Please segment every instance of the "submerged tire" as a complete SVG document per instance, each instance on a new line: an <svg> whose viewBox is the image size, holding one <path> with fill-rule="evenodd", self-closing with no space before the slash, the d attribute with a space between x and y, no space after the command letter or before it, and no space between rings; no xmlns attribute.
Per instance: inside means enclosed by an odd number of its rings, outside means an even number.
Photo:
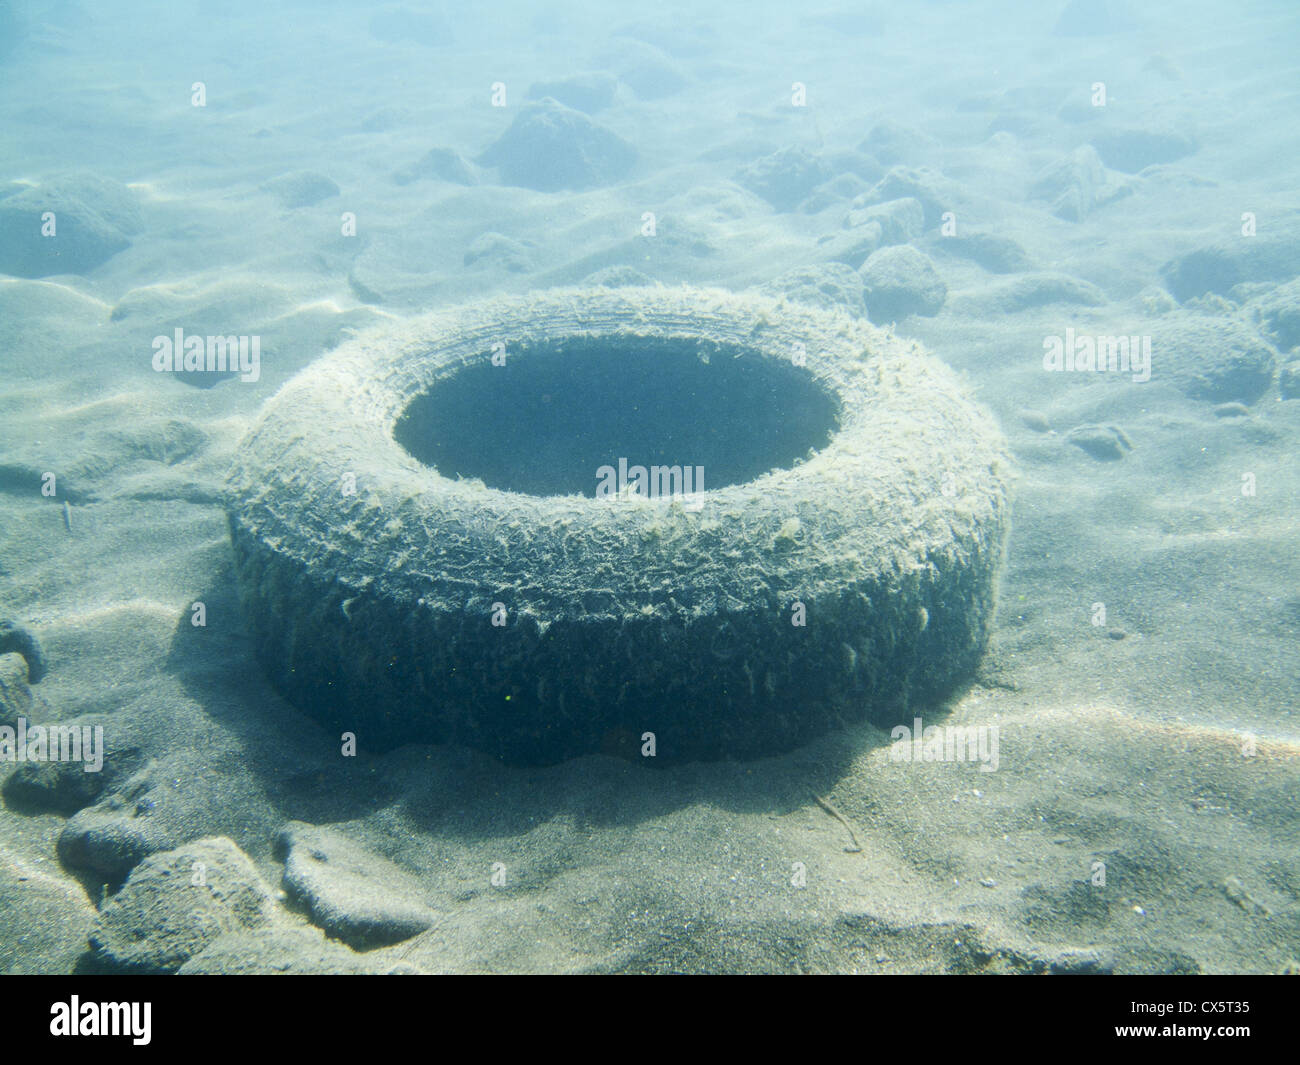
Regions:
<svg viewBox="0 0 1300 1065"><path fill-rule="evenodd" d="M546 763L597 750L636 752L652 732L659 760L755 756L785 750L837 724L869 716L884 724L951 685L974 666L986 643L1008 518L1006 461L1000 434L943 363L868 323L768 297L686 288L554 290L442 311L356 337L291 380L267 405L239 450L230 478L230 525L242 601L260 659L276 687L293 703L373 750L414 742L459 742L516 763ZM595 498L597 484L622 457L629 465L704 466L704 491L693 499Z"/></svg>

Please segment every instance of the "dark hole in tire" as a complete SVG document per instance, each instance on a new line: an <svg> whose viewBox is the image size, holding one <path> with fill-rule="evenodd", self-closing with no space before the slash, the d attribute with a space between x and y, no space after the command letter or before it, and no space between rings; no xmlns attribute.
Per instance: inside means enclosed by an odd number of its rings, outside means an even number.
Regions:
<svg viewBox="0 0 1300 1065"><path fill-rule="evenodd" d="M531 495L596 494L599 467L619 465L703 467L704 490L747 482L771 470L792 468L810 452L826 445L838 426L837 402L804 372L751 351L686 339L660 340L616 336L566 339L507 348L505 366L492 365L489 353L411 401L394 429L395 440L416 459L447 477L480 478L488 487Z"/></svg>

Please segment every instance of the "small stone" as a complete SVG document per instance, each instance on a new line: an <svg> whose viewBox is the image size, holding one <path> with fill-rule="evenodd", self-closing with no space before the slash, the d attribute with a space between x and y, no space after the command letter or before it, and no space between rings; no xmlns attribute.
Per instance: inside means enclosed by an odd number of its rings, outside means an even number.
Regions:
<svg viewBox="0 0 1300 1065"><path fill-rule="evenodd" d="M1257 308L1258 317L1263 333L1282 351L1300 347L1300 278L1277 287L1262 298Z"/></svg>
<svg viewBox="0 0 1300 1065"><path fill-rule="evenodd" d="M481 235L470 244L463 257L463 262L466 267L494 269L512 273L527 272L533 268L532 245L492 231Z"/></svg>
<svg viewBox="0 0 1300 1065"><path fill-rule="evenodd" d="M1114 180L1107 174L1097 150L1090 145L1084 145L1066 157L1044 168L1035 178L1029 190L1031 198L1047 201L1055 217L1074 222L1082 221L1095 209L1121 196L1133 192L1131 186Z"/></svg>
<svg viewBox="0 0 1300 1065"><path fill-rule="evenodd" d="M768 201L777 211L790 212L820 184L832 176L831 170L824 161L801 148L787 148L758 160L743 168L736 176L737 182Z"/></svg>
<svg viewBox="0 0 1300 1065"><path fill-rule="evenodd" d="M859 150L873 156L888 166L905 163L915 164L925 161L938 153L940 145L934 137L916 129L887 119L877 123L859 146Z"/></svg>
<svg viewBox="0 0 1300 1065"><path fill-rule="evenodd" d="M19 717L32 721L37 699L28 684L28 666L26 660L18 653L0 654L0 725L16 729Z"/></svg>
<svg viewBox="0 0 1300 1065"><path fill-rule="evenodd" d="M119 970L148 973L172 973L223 935L237 929L262 929L271 923L275 901L250 859L228 838L214 836L145 858L133 871L121 889L104 903L90 942L102 962Z"/></svg>
<svg viewBox="0 0 1300 1065"><path fill-rule="evenodd" d="M72 879L61 876L55 862L21 858L16 854L0 847L0 975L70 973L82 954L95 919L95 911L88 901L82 887Z"/></svg>
<svg viewBox="0 0 1300 1065"><path fill-rule="evenodd" d="M643 100L659 100L678 93L687 85L688 81L680 66L661 49L643 41L626 40L604 57L622 82Z"/></svg>
<svg viewBox="0 0 1300 1065"><path fill-rule="evenodd" d="M876 323L896 321L913 314L931 316L938 314L947 296L947 288L927 256L908 245L881 248L872 254L861 268L869 318Z"/></svg>
<svg viewBox="0 0 1300 1065"><path fill-rule="evenodd" d="M316 928L273 927L252 931L240 929L221 935L184 963L178 971L179 975L337 975L364 974L374 972L365 959L338 942L327 938Z"/></svg>
<svg viewBox="0 0 1300 1065"><path fill-rule="evenodd" d="M1288 282L1297 276L1295 249L1300 239L1300 217L1282 218L1268 227L1261 227L1257 235L1247 238L1237 237L1191 250L1165 264L1160 271L1171 294L1183 303L1209 292L1225 296L1242 282Z"/></svg>
<svg viewBox="0 0 1300 1065"><path fill-rule="evenodd" d="M864 203L864 197L859 196L852 205L843 223L845 229L854 229L875 223L880 227L880 243L886 245L903 244L920 236L924 229L924 210L920 202L914 198L906 197L883 203Z"/></svg>
<svg viewBox="0 0 1300 1065"><path fill-rule="evenodd" d="M172 803L160 803L151 768L147 768L132 775L121 787L73 815L60 833L57 844L58 857L67 867L88 871L114 883L123 880L136 865L150 855L177 846L185 818L184 811L172 810Z"/></svg>
<svg viewBox="0 0 1300 1065"><path fill-rule="evenodd" d="M1279 390L1282 399L1286 400L1300 397L1300 361L1292 361L1284 366L1279 375Z"/></svg>
<svg viewBox="0 0 1300 1065"><path fill-rule="evenodd" d="M433 179L464 186L478 185L478 178L471 165L456 150L445 147L434 147L417 161L394 172L393 179L396 184L406 185L422 179Z"/></svg>
<svg viewBox="0 0 1300 1065"><path fill-rule="evenodd" d="M1222 419L1229 418L1249 417L1250 413L1249 409L1244 404L1237 402L1229 402L1215 405L1213 409L1214 416Z"/></svg>
<svg viewBox="0 0 1300 1065"><path fill-rule="evenodd" d="M108 782L103 771L86 772L86 763L75 761L48 761L44 762L23 762L5 779L2 790L6 804L15 809L25 812L53 812L69 816L90 805L98 799ZM80 724L74 721L58 723L70 728L81 728Z"/></svg>
<svg viewBox="0 0 1300 1065"><path fill-rule="evenodd" d="M789 298L815 307L843 310L857 316L865 316L866 310L863 297L864 287L861 276L849 266L838 262L796 268L783 274L762 286L760 291Z"/></svg>
<svg viewBox="0 0 1300 1065"><path fill-rule="evenodd" d="M945 211L956 209L956 202L961 190L946 179L938 170L926 166L916 167L894 166L873 188L869 196L873 202L882 203L903 198L911 198L920 202L924 211L926 228L932 228L938 226Z"/></svg>
<svg viewBox="0 0 1300 1065"><path fill-rule="evenodd" d="M1134 174L1152 165L1173 162L1195 152L1198 146L1192 138L1174 131L1155 131L1126 128L1111 128L1093 133L1090 139L1105 166L1126 173Z"/></svg>
<svg viewBox="0 0 1300 1065"><path fill-rule="evenodd" d="M78 172L49 180L0 199L0 272L30 279L62 274L87 274L131 245L132 238L142 230L141 213L134 193L125 186L90 172ZM43 235L46 213L54 214L54 236Z"/></svg>
<svg viewBox="0 0 1300 1065"><path fill-rule="evenodd" d="M340 190L335 182L321 174L309 171L297 171L274 178L262 184L261 189L271 195L283 207L291 209L313 206L327 199L340 195Z"/></svg>
<svg viewBox="0 0 1300 1065"><path fill-rule="evenodd" d="M1120 428L1113 425L1083 425L1071 430L1066 437L1069 442L1101 461L1115 461L1123 458L1125 454L1132 450L1132 444Z"/></svg>
<svg viewBox="0 0 1300 1065"><path fill-rule="evenodd" d="M0 655L15 653L21 655L25 661L26 682L30 684L38 684L48 672L47 661L37 638L26 627L11 621L0 621Z"/></svg>
<svg viewBox="0 0 1300 1065"><path fill-rule="evenodd" d="M1023 248L1013 239L998 234L983 232L964 233L960 231L952 236L939 238L930 245L932 250L971 261L992 273L1005 274L1022 272L1031 269L1032 265Z"/></svg>
<svg viewBox="0 0 1300 1065"><path fill-rule="evenodd" d="M1269 344L1242 321L1234 317L1180 311L1165 315L1152 325L1152 373L1169 374L1181 390L1190 397L1219 403L1238 402L1249 403L1259 399L1271 386L1276 366L1276 354Z"/></svg>
<svg viewBox="0 0 1300 1065"><path fill-rule="evenodd" d="M1058 303L1083 306L1101 306L1107 301L1104 293L1092 283L1064 274L1052 272L1036 272L992 281L986 285L963 293L960 299L961 306L968 307L983 315L996 315L1016 313Z"/></svg>
<svg viewBox="0 0 1300 1065"><path fill-rule="evenodd" d="M1049 962L1049 972L1058 975L1102 975L1111 973L1114 968L1114 960L1109 954L1097 949L1074 949L1061 952Z"/></svg>
<svg viewBox="0 0 1300 1065"><path fill-rule="evenodd" d="M522 107L508 129L477 159L481 165L496 167L503 183L545 192L586 189L611 183L625 176L633 167L637 158L636 150L619 136L594 122L586 114L547 98Z"/></svg>
<svg viewBox="0 0 1300 1065"><path fill-rule="evenodd" d="M425 904L420 885L409 873L337 832L292 821L276 837L277 854L285 859L284 886L289 894L306 908L312 920L328 934L358 949L392 944L415 936L430 927L436 914Z"/></svg>
<svg viewBox="0 0 1300 1065"><path fill-rule="evenodd" d="M1016 413L1021 423L1034 432L1043 433L1049 433L1051 429L1050 423L1045 415L1037 411L1026 409L1021 409Z"/></svg>
<svg viewBox="0 0 1300 1065"><path fill-rule="evenodd" d="M528 98L534 100L549 97L568 107L593 115L613 104L617 87L617 79L605 72L572 75L566 78L535 83L528 89Z"/></svg>
<svg viewBox="0 0 1300 1065"><path fill-rule="evenodd" d="M1106 635L1111 639L1117 641L1122 641L1127 637L1128 633L1121 628L1109 628Z"/></svg>

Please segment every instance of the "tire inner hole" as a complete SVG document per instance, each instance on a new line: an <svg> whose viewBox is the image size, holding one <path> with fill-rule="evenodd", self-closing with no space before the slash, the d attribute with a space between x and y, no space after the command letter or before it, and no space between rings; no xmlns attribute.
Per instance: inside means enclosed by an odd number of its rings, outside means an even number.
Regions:
<svg viewBox="0 0 1300 1065"><path fill-rule="evenodd" d="M491 488L538 496L597 495L601 467L644 466L703 468L704 491L747 482L771 470L791 468L828 443L838 426L838 403L805 372L745 348L686 338L669 340L611 336L564 338L536 343L507 344L504 365L493 365L491 351L411 401L395 425L394 438L412 457L450 478L478 478Z"/></svg>

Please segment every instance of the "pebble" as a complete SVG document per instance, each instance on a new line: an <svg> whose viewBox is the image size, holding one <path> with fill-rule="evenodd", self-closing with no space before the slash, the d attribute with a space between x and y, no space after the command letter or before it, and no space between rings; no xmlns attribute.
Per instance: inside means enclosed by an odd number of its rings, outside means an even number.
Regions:
<svg viewBox="0 0 1300 1065"><path fill-rule="evenodd" d="M47 661L39 641L26 627L11 621L0 621L0 655L15 653L21 655L25 661L27 684L37 684L42 680L48 671Z"/></svg>
<svg viewBox="0 0 1300 1065"><path fill-rule="evenodd" d="M92 947L101 963L118 970L143 973L172 973L223 935L238 929L258 930L271 924L275 900L250 859L227 837L211 837L156 854L139 863L120 890L108 898L102 908L91 936Z"/></svg>
<svg viewBox="0 0 1300 1065"><path fill-rule="evenodd" d="M1049 421L1042 413L1027 409L1022 409L1017 412L1018 418L1024 426L1035 432L1042 433L1048 433L1052 430Z"/></svg>
<svg viewBox="0 0 1300 1065"><path fill-rule="evenodd" d="M637 162L637 151L632 145L610 130L598 124L582 112L566 106L550 98L526 105L518 111L512 123L476 160L481 165L495 168L503 184L547 192L586 189L609 184L625 176Z"/></svg>
<svg viewBox="0 0 1300 1065"><path fill-rule="evenodd" d="M1132 445L1125 433L1119 427L1112 425L1083 425L1072 429L1066 436L1067 441L1083 450L1099 461L1116 461L1121 459L1132 450Z"/></svg>
<svg viewBox="0 0 1300 1065"><path fill-rule="evenodd" d="M418 935L431 925L436 914L424 901L422 888L412 875L335 830L315 827L301 822L289 822L276 837L276 852L285 862L283 884L289 896L304 906L312 921L329 935L359 949L392 944Z"/></svg>
<svg viewBox="0 0 1300 1065"><path fill-rule="evenodd" d="M927 256L907 244L882 248L871 255L860 269L869 319L877 324L900 320L910 315L933 316L939 313L947 297L947 288Z"/></svg>

